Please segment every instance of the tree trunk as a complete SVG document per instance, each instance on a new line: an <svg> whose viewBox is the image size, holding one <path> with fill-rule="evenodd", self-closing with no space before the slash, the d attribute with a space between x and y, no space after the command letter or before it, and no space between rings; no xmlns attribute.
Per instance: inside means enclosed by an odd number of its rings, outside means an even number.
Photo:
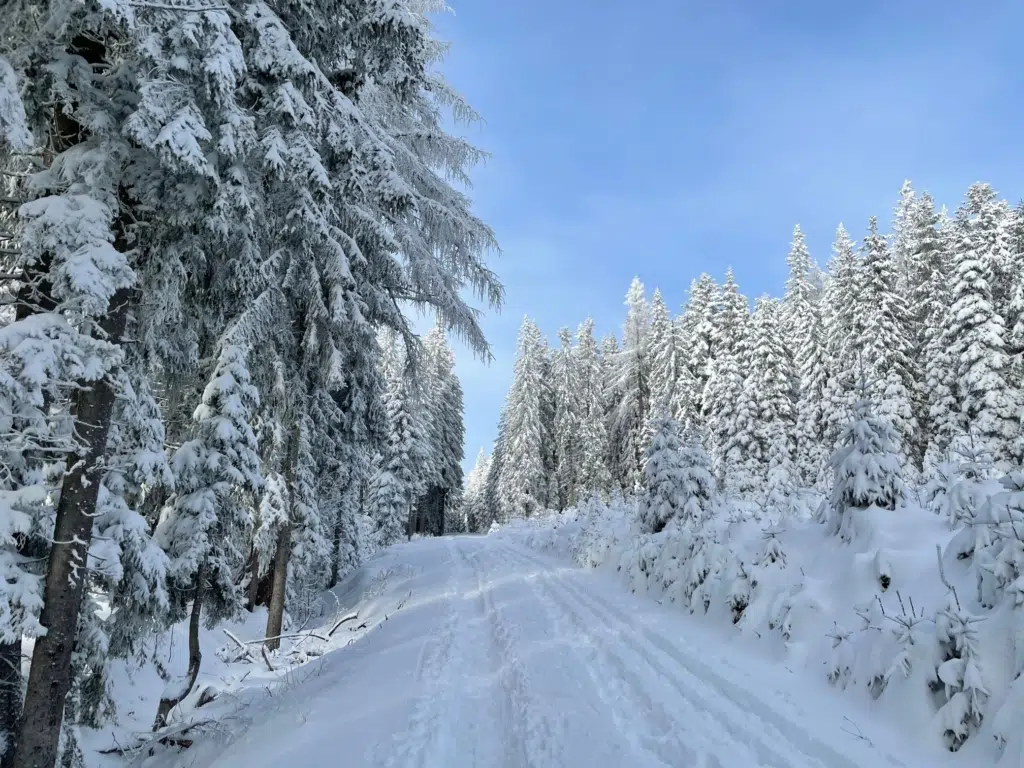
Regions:
<svg viewBox="0 0 1024 768"><path fill-rule="evenodd" d="M71 687L71 658L87 578L86 569L88 548L91 540L100 480L100 466L106 447L116 395L108 377L99 381L87 383L77 391L73 404L82 450L69 455L57 510L53 544L48 560L40 622L48 630L35 643L13 764L13 768L52 768L57 758L65 699ZM122 340L127 320L130 291L120 289L113 297L109 311L99 324L109 340L116 344ZM121 251L126 245L120 236L114 246Z"/></svg>
<svg viewBox="0 0 1024 768"><path fill-rule="evenodd" d="M290 525L286 524L282 528L278 535L277 544L272 569L272 591L269 603L265 645L268 650L277 650L280 645L280 636L283 630L283 617L286 599L286 593L288 562L291 554L290 531Z"/></svg>
<svg viewBox="0 0 1024 768"><path fill-rule="evenodd" d="M257 605L257 601L259 586L259 563L257 554L253 546L250 556L249 568L250 570L250 580L247 586L247 610L252 613Z"/></svg>
<svg viewBox="0 0 1024 768"><path fill-rule="evenodd" d="M0 768L12 768L22 706L22 645L20 639L12 643L0 643L0 730L6 737L6 749L0 757ZM15 321L22 321L35 314L51 312L58 306L52 294L52 284L49 278L53 253L45 252L36 264L26 265L22 280L16 295ZM50 146L45 159L48 167L54 156L81 142L84 137L84 131L79 123L63 109L56 109L53 118L53 133ZM69 47L69 53L82 55L89 63L97 63L104 58L105 50L102 45L83 37L77 37ZM31 545L27 537L22 537L18 545L18 553L24 556Z"/></svg>
<svg viewBox="0 0 1024 768"><path fill-rule="evenodd" d="M337 585L340 568L341 552L343 533L343 528L342 509L341 504L338 505L334 522L331 561L331 571L327 585L327 589L331 589Z"/></svg>
<svg viewBox="0 0 1024 768"><path fill-rule="evenodd" d="M202 659L199 641L200 620L205 590L206 568L204 563L198 570L196 577L195 593L191 609L188 640L189 657L186 675L179 687L168 693L160 700L157 713L153 727L154 732L166 726L167 718L173 708L191 692L199 673Z"/></svg>

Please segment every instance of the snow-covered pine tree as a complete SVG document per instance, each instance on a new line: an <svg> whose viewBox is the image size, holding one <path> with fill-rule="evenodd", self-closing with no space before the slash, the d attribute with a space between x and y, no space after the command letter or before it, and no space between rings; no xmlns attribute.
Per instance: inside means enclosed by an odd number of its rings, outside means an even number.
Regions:
<svg viewBox="0 0 1024 768"><path fill-rule="evenodd" d="M713 317L712 346L715 352L708 365L708 378L701 400L703 409L701 418L716 477L720 487L724 487L727 478L743 459L736 443L737 421L737 408L740 404L745 375L744 367L750 314L747 298L740 293L733 271L730 267L716 303L720 309Z"/></svg>
<svg viewBox="0 0 1024 768"><path fill-rule="evenodd" d="M491 462L491 456L481 449L478 455L474 466L466 478L466 485L463 497L468 529L470 533L486 532L490 525L491 520L486 505L485 493Z"/></svg>
<svg viewBox="0 0 1024 768"><path fill-rule="evenodd" d="M1005 322L1010 313L1009 307L1013 297L1013 290L1017 275L1014 270L1015 264L1012 239L1013 231L1013 212L1007 201L1000 199L991 185L984 183L975 183L968 188L965 202L971 218L974 247L990 272L992 279L991 287L994 309Z"/></svg>
<svg viewBox="0 0 1024 768"><path fill-rule="evenodd" d="M848 540L857 536L859 512L873 507L894 511L904 500L905 488L897 448L895 432L889 422L876 416L870 399L870 387L863 380L857 388L852 418L841 433L838 447L830 461L833 477L831 497L828 508L827 520L829 532Z"/></svg>
<svg viewBox="0 0 1024 768"><path fill-rule="evenodd" d="M547 338L541 334L541 414L543 439L542 448L544 475L546 482L546 490L543 504L544 508L558 508L558 481L557 477L558 459L557 445L555 437L555 426L556 406L552 372L552 354Z"/></svg>
<svg viewBox="0 0 1024 768"><path fill-rule="evenodd" d="M611 471L615 480L624 490L639 487L642 479L651 394L650 311L643 284L635 277L626 296L627 315L623 330L622 347L611 362L614 377L613 392L616 399L612 404L609 439L612 455Z"/></svg>
<svg viewBox="0 0 1024 768"><path fill-rule="evenodd" d="M1024 200L1014 208L1009 229L1009 243L1012 266L1013 282L1010 300L1005 318L1007 332L1006 351L1010 357L1008 378L1011 387L1019 391L1024 391ZM1024 454L1018 449L1018 455L1024 459Z"/></svg>
<svg viewBox="0 0 1024 768"><path fill-rule="evenodd" d="M420 460L424 474L422 494L416 505L413 532L431 532L438 535L449 529L447 524L458 524L463 481L462 468L464 434L462 392L458 378L454 372L454 355L441 328L437 325L425 336L423 354L416 374L418 381L416 410L426 439L423 448L425 454Z"/></svg>
<svg viewBox="0 0 1024 768"><path fill-rule="evenodd" d="M562 328L559 332L560 347L552 353L551 370L551 381L555 404L553 439L557 461L555 477L557 486L557 508L561 510L575 505L579 479L580 453L583 447L580 437L581 420L580 415L580 386L576 364L577 356L572 346L572 334L569 328Z"/></svg>
<svg viewBox="0 0 1024 768"><path fill-rule="evenodd" d="M948 347L946 328L953 301L953 255L957 240L955 224L943 207L939 213L937 227L938 246L943 262L941 271L933 271L929 320L923 334L922 360L923 380L921 399L928 409L927 438L923 462L924 476L931 481L936 479L935 474L948 459L950 450L956 440L963 436L958 415L957 386L957 368L953 350Z"/></svg>
<svg viewBox="0 0 1024 768"><path fill-rule="evenodd" d="M679 338L677 326L672 317L659 289L655 289L651 304L650 350L651 358L651 413L666 409L673 418L686 420L688 413L679 414L674 410L688 399L690 386Z"/></svg>
<svg viewBox="0 0 1024 768"><path fill-rule="evenodd" d="M858 317L859 297L859 261L853 242L841 223L837 229L832 255L828 267L829 278L826 284L823 299L823 326L825 333L825 355L827 376L823 406L823 421L826 426L825 442L827 446L834 446L844 425L848 422L853 402L854 380L859 351L857 346L863 333L862 319Z"/></svg>
<svg viewBox="0 0 1024 768"><path fill-rule="evenodd" d="M746 463L748 470L753 472L760 486L760 490L769 505L780 508L796 483L794 467L796 411L795 384L791 352L785 345L782 329L782 310L778 300L765 296L756 300L746 352L744 392L744 400L755 404L755 420L752 425L748 420L743 427L754 439L742 439L747 446L755 447Z"/></svg>
<svg viewBox="0 0 1024 768"><path fill-rule="evenodd" d="M314 498L305 498L317 465L309 449L320 442L314 413L316 392L361 390L373 364L373 327L392 326L412 347L410 324L399 308L402 302L437 313L443 326L463 338L477 354L488 355L476 312L462 298L466 288L493 304L501 299L501 287L482 261L483 252L493 245L493 234L469 212L469 201L449 183L464 177L479 155L457 140L443 141L442 123L448 107L455 107L457 119L467 116L432 67L444 49L434 38L423 7L402 3L400 13L371 4L353 9L341 2L311 6L284 6L277 15L267 6L251 9L247 19L258 33L243 36L249 87L262 125L261 172L268 201L264 272L267 289L249 310L253 336L265 344L268 371L259 379L269 388L274 368L286 374L284 405L275 416L288 429L281 458L282 475L294 485L289 496L294 507L310 512L294 533L295 546L304 537L305 563L317 563L324 524ZM295 519L281 533L275 566L288 569ZM283 595L273 592L267 634L280 630ZM257 327L269 317L272 328L289 330L272 337ZM379 394L364 391L344 402L371 402Z"/></svg>
<svg viewBox="0 0 1024 768"><path fill-rule="evenodd" d="M919 200L910 180L905 180L900 188L899 199L893 211L892 233L889 239L889 244L892 260L897 277L897 292L908 298L914 289L911 276L914 271L913 258L916 225L915 221Z"/></svg>
<svg viewBox="0 0 1024 768"><path fill-rule="evenodd" d="M942 248L938 228L940 219L931 196L926 193L913 199L909 209L902 212L896 238L904 264L904 294L907 298L908 316L913 365L916 379L913 393L913 404L917 431L908 451L913 461L927 471L924 460L932 431L930 412L930 390L927 386L928 371L934 344L940 332L948 298L948 261Z"/></svg>
<svg viewBox="0 0 1024 768"><path fill-rule="evenodd" d="M176 492L157 529L157 537L170 560L169 575L175 620L190 612L188 669L183 679L176 679L162 696L154 728L164 727L169 712L191 691L200 670L199 629L203 612L209 625L237 614L243 606L243 595L235 578L245 561L244 546L253 523L247 496L261 489L260 460L250 422L258 404L258 395L250 380L245 350L228 339L222 346L214 374L195 413L196 435L176 450L172 464L176 480Z"/></svg>
<svg viewBox="0 0 1024 768"><path fill-rule="evenodd" d="M609 448L606 427L606 416L604 374L594 333L593 319L588 319L579 325L574 353L574 366L578 388L576 394L579 419L579 458L575 494L576 500L583 500L593 494L606 494L611 491L612 481L608 463Z"/></svg>
<svg viewBox="0 0 1024 768"><path fill-rule="evenodd" d="M644 487L647 495L642 506L641 521L647 532L659 533L672 519L700 520L708 510L714 491L714 482L710 470L710 461L697 440L684 438L679 424L664 411L652 418L652 438L648 448L644 471Z"/></svg>
<svg viewBox="0 0 1024 768"><path fill-rule="evenodd" d="M793 354L793 362L798 391L795 438L795 481L804 486L816 484L827 457L825 413L824 399L828 373L826 367L820 293L816 279L815 264L807 248L802 230L797 226L794 230L792 243L787 259L789 270L782 310L788 345Z"/></svg>
<svg viewBox="0 0 1024 768"><path fill-rule="evenodd" d="M413 423L411 386L405 376L400 375L390 382L385 401L387 414L388 432L380 463L370 484L369 497L369 507L375 522L378 547L387 547L405 537L409 531L411 508L418 489L418 469L414 455L416 449L415 442L422 437L417 434Z"/></svg>
<svg viewBox="0 0 1024 768"><path fill-rule="evenodd" d="M1005 328L1003 319L996 309L993 292L994 266L1003 256L993 252L992 240L997 237L989 230L995 225L988 216L991 201L986 190L974 185L957 213L953 225L952 257L954 268L951 303L943 324L943 344L951 357L955 378L956 411L934 413L936 431L951 435L971 434L982 450L1002 464L1013 457L1019 432L1019 398L1007 383L1008 364L1004 343Z"/></svg>
<svg viewBox="0 0 1024 768"><path fill-rule="evenodd" d="M545 508L548 496L548 479L546 474L544 454L547 439L543 415L544 359L545 350L540 330L531 318L525 317L520 329L512 383L506 399L505 441L503 447L497 491L512 517L528 517Z"/></svg>
<svg viewBox="0 0 1024 768"><path fill-rule="evenodd" d="M693 384L693 413L700 415L703 411L703 396L709 374L709 365L713 355L714 314L717 308L716 299L719 293L718 288L710 275L704 273L691 283L688 300L680 320L682 334L687 343L687 364Z"/></svg>
<svg viewBox="0 0 1024 768"><path fill-rule="evenodd" d="M904 297L899 294L897 267L885 239L878 231L877 218L871 217L865 239L861 263L858 312L863 318L864 335L859 341L862 371L869 384L877 416L889 421L897 435L901 465L906 473L912 466L910 462L917 430L913 402L913 395L917 375L913 357L913 342L909 316Z"/></svg>
<svg viewBox="0 0 1024 768"><path fill-rule="evenodd" d="M484 488L484 506L487 516L487 528L492 524L502 524L508 521L511 517L507 500L501 496L502 480L505 469L505 456L510 439L508 423L508 408L507 397L499 416L496 438L494 442L489 469Z"/></svg>

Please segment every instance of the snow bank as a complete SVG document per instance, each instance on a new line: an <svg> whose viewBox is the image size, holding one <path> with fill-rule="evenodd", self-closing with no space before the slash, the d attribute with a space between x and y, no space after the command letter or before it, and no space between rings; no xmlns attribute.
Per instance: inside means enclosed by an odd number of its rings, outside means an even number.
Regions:
<svg viewBox="0 0 1024 768"><path fill-rule="evenodd" d="M718 501L704 520L672 520L664 530L654 534L642 532L639 498L617 498L608 503L593 500L576 508L509 524L491 535L511 537L532 548L571 558L581 565L611 571L630 588L752 638L790 668L824 676L845 695L866 697L883 715L926 743L959 750L963 759L1005 766L1023 765L1019 723L1024 711L1024 685L1019 678L1024 647L1024 615L1010 592L986 599L982 585L999 571L998 558L980 556L985 547L992 551L995 527L955 512L965 497L988 508L1000 507L999 485L968 480L935 497L941 516L915 503L893 511L872 508L864 511L850 528L848 541L830 533L822 518L802 512L773 517L755 505Z"/></svg>
<svg viewBox="0 0 1024 768"><path fill-rule="evenodd" d="M108 667L109 701L117 704L111 719L101 729L79 728L78 739L87 768L123 768L127 764L159 768L190 764L205 764L206 755L243 736L254 722L279 708L291 690L319 672L321 658L360 639L384 623L411 600L416 569L403 562L401 545L375 554L331 591L322 594L314 618L299 626L288 616L281 649L263 656L261 640L268 620L263 607L236 620L200 630L202 668L192 692L169 714L168 727L155 734L151 730L161 695L180 683L187 666L187 619L155 639L145 662L113 660Z"/></svg>

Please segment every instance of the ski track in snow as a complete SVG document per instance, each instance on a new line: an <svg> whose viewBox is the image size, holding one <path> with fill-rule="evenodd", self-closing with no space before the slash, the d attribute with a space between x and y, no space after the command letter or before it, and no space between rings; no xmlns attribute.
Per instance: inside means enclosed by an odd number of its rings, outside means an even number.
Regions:
<svg viewBox="0 0 1024 768"><path fill-rule="evenodd" d="M376 768L590 768L597 766L640 768L836 768L899 768L938 764L912 758L898 743L888 742L906 763L864 738L842 733L843 709L825 709L804 695L791 696L783 689L800 680L773 675L721 649L698 632L690 636L669 610L643 604L598 577L499 537L456 537L410 544L400 552L422 573L420 604L360 642L367 644L358 665L365 686L379 684L402 697L375 714L359 714L359 691L346 681L356 667L346 668L346 651L337 654L337 682L295 692L305 705L323 713L324 728L304 742L276 745L275 758L252 751L216 764L231 768L295 764L320 764L341 754L363 755ZM395 654L375 668L376 653Z"/></svg>
<svg viewBox="0 0 1024 768"><path fill-rule="evenodd" d="M567 578L556 578L550 570L552 565L521 551L507 550L524 562L548 570L543 577L551 593L568 614L574 614L574 623L580 632L599 632L604 655L612 669L604 678L617 689L616 676L633 690L638 707L648 718L653 715L664 724L663 732L673 743L668 764L702 766L757 765L773 768L858 768L858 764L782 717L755 696L717 674L668 639L646 628L637 631L634 619L598 595L580 590ZM722 728L733 738L731 742L721 739Z"/></svg>

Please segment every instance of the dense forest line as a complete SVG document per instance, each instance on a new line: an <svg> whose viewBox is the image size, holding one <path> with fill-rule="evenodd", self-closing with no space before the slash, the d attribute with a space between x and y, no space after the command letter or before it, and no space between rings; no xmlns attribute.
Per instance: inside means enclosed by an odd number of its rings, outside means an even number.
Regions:
<svg viewBox="0 0 1024 768"><path fill-rule="evenodd" d="M789 274L782 299L761 295L751 307L730 268L721 286L705 273L693 281L683 313L674 317L658 289L649 300L640 279L634 280L626 297L627 312L621 335L595 340L593 321L584 321L575 333L564 327L553 350L531 318L523 320L514 372L491 455L482 452L470 479L466 500L477 529L547 509L567 509L594 492L628 491L641 487L652 418L666 414L699 435L710 456L717 487L734 497L780 507L812 501L831 487L830 459L862 386L876 416L894 431L897 454L909 486L930 493L966 451L1004 471L1019 466L1024 450L1024 207L1012 207L987 184L974 184L951 216L908 182L902 188L888 236L873 217L859 247L840 224L826 269L819 268L797 226L787 258Z"/></svg>

